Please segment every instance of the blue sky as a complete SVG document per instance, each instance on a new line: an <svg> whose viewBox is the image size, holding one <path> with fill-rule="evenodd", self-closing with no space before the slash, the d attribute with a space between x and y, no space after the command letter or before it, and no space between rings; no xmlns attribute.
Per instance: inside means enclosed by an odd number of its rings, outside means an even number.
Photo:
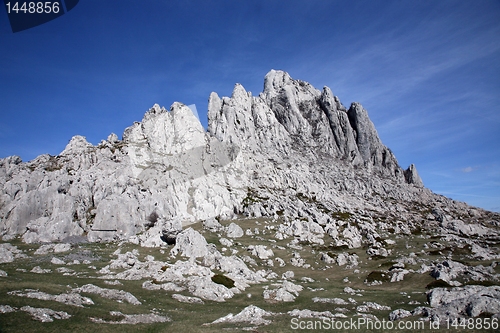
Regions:
<svg viewBox="0 0 500 333"><path fill-rule="evenodd" d="M435 192L491 210L500 211L500 1L293 1L236 1L82 0L72 11L46 24L14 34L10 29L5 11L0 8L0 157L19 155L26 161L44 153L59 154L73 135L83 135L94 145L114 131L120 136L126 127L141 119L145 111L155 103L168 107L175 101L196 105L202 123L206 126L207 98L214 90L221 96L228 96L237 82L256 95L262 91L264 75L271 69L285 70L294 78L308 81L318 88L328 85L347 107L353 101L360 102L368 111L383 141L395 154L402 167L415 163L426 186Z"/></svg>

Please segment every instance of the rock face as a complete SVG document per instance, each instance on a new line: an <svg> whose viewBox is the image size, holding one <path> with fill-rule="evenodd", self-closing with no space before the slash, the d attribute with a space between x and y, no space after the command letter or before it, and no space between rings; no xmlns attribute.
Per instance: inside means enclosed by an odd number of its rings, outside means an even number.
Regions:
<svg viewBox="0 0 500 333"><path fill-rule="evenodd" d="M431 307L436 309L437 312L442 312L441 317L445 317L451 313L458 315L465 315L471 317L477 317L484 313L491 313L495 314L500 312L500 287L496 286L487 287L472 285L461 288L455 288L451 290L447 290L443 288L437 288L432 290L428 295L429 303Z"/></svg>
<svg viewBox="0 0 500 333"><path fill-rule="evenodd" d="M466 205L435 195L424 187L414 165L403 171L390 149L383 145L365 109L357 102L346 108L329 88L317 89L308 83L293 79L285 72L272 70L265 76L264 91L255 97L240 85L236 85L231 97L220 97L214 92L209 97L207 132L186 105L175 102L168 111L156 105L146 112L142 120L125 129L121 141L114 133L94 147L81 136L75 136L58 156L42 155L27 163L15 156L0 159L0 234L5 242L18 235L27 243L62 241L82 236L93 242L116 240L130 240L145 246L160 246L165 242L173 243L182 227L198 221L210 221L206 227L217 228L217 219L228 219L241 215L253 217L283 216L290 219L288 227L278 233L283 239L301 232L301 240L322 244L325 233L334 238L338 246L359 247L366 231L338 221L355 211L395 212L400 217L416 207L440 206L450 211L467 209ZM226 230L227 237L235 238L243 236L242 229L235 225Z"/></svg>

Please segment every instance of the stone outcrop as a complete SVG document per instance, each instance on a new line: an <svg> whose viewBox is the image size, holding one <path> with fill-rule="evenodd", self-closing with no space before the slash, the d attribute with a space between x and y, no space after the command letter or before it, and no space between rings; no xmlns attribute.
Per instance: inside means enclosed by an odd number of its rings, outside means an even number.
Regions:
<svg viewBox="0 0 500 333"><path fill-rule="evenodd" d="M27 289L23 291L19 290L8 292L9 295L13 295L21 297L32 298L36 299L54 301L73 306L78 307L84 307L84 305L93 305L94 303L90 298L82 296L75 292L65 293L57 295L53 295L43 292L37 290Z"/></svg>
<svg viewBox="0 0 500 333"><path fill-rule="evenodd" d="M11 244L7 243L2 243L4 244L0 244L0 264L3 263L13 262L15 259L22 258L26 258L27 256L20 250L15 246Z"/></svg>
<svg viewBox="0 0 500 333"><path fill-rule="evenodd" d="M59 320L62 319L68 319L72 317L67 312L61 311L55 311L51 309L45 308L37 308L29 306L23 306L19 310L29 313L33 319L44 323L49 322L53 322L55 318Z"/></svg>
<svg viewBox="0 0 500 333"><path fill-rule="evenodd" d="M492 317L497 319L500 312L500 287L496 286L487 287L478 285L469 285L464 287L456 287L451 289L441 288L435 288L428 292L427 296L430 307L418 307L411 311L400 309L392 311L389 316L389 320L398 320L412 316L419 316L427 320L444 324L447 322L458 321L471 318L483 317L488 318Z"/></svg>
<svg viewBox="0 0 500 333"><path fill-rule="evenodd" d="M91 242L126 240L148 247L157 247L175 243L183 227L204 220L207 228L224 232L229 239L244 236L243 230L235 223L223 230L216 218L221 221L239 216L284 218L283 226L276 231L276 239L297 238L301 241L322 245L329 236L340 246L356 248L368 243L374 255L389 254L376 240L379 236L373 226L373 217L390 215L401 220L414 220L415 210L428 213L430 207L447 213L437 216L442 222L471 210L469 206L434 194L425 188L413 163L406 171L400 167L394 155L381 141L367 111L358 102L345 107L329 88L317 89L307 82L293 79L286 72L272 70L265 76L263 93L254 96L237 83L230 97L219 97L215 92L210 95L208 109L208 127L206 131L187 106L176 102L168 110L156 104L145 113L142 120L125 129L121 139L114 133L94 147L81 136L75 136L58 156L42 155L27 163L15 156L0 159L0 234L5 242L19 235L26 243L66 241L84 238ZM481 227L465 227L458 223L443 225L460 233L483 233ZM409 233L414 225L395 222L385 228ZM371 212L371 220L361 221L358 216ZM485 216L486 212L475 210L474 219Z"/></svg>
<svg viewBox="0 0 500 333"><path fill-rule="evenodd" d="M81 287L73 289L73 293L85 293L96 294L102 297L114 300L121 302L125 301L131 304L136 305L141 305L142 303L134 296L131 293L121 290L112 289L99 287L92 284L86 284Z"/></svg>
<svg viewBox="0 0 500 333"><path fill-rule="evenodd" d="M91 317L90 320L95 323L114 324L126 324L131 325L140 324L163 323L171 321L171 319L165 316L159 315L154 313L146 314L124 314L119 311L110 311L110 315L119 318L123 318L120 320L106 320L99 318Z"/></svg>
<svg viewBox="0 0 500 333"><path fill-rule="evenodd" d="M214 321L208 325L212 324L227 323L248 323L254 325L267 325L271 323L271 321L263 317L269 317L275 315L274 313L266 311L254 305L250 305L243 309L242 311L235 315L231 313L225 316Z"/></svg>

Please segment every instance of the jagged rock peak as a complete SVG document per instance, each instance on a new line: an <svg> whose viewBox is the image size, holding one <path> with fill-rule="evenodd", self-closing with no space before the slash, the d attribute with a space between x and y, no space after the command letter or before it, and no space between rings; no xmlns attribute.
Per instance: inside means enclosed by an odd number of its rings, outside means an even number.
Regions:
<svg viewBox="0 0 500 333"><path fill-rule="evenodd" d="M82 136L75 136L59 156L42 155L24 164L17 156L0 160L0 235L7 239L19 235L27 243L63 240L67 237L86 235L88 241L101 241L134 237L141 244L158 244L165 233L164 224L174 219L185 225L214 217L231 218L240 214L256 217L286 215L295 218L307 216L324 224L330 218L319 211L352 211L361 207L384 205L387 197L410 201L431 198L431 193L425 189L414 165L405 171L401 169L391 151L383 145L367 112L359 103L353 103L347 110L327 86L320 91L307 82L292 79L286 72L272 70L266 76L263 93L253 97L241 84L236 84L231 97L219 97L215 92L210 95L208 114L208 134L190 108L181 103L173 103L169 110L156 104L146 112L142 120L125 129L122 140L113 134L94 147ZM316 201L324 207L317 211Z"/></svg>
<svg viewBox="0 0 500 333"><path fill-rule="evenodd" d="M72 154L79 154L88 150L88 149L94 147L89 143L84 136L77 135L72 137L70 141L65 148L60 154L61 156Z"/></svg>
<svg viewBox="0 0 500 333"><path fill-rule="evenodd" d="M404 171L404 175L406 180L408 184L412 184L418 187L424 187L423 182L418 173L415 165L411 164L408 168L408 169Z"/></svg>
<svg viewBox="0 0 500 333"><path fill-rule="evenodd" d="M348 111L327 86L321 91L306 82L293 79L284 71L271 70L265 77L263 92L257 97L253 97L239 84L235 86L232 96L220 98L215 92L210 95L208 117L208 132L219 140L229 142L242 148L282 156L310 151L312 155L307 158L314 158L330 156L331 161L343 161L357 167L362 166L370 172L375 171L385 176L404 182L405 178L394 155L381 141L376 130L365 109L358 103L353 103Z"/></svg>
<svg viewBox="0 0 500 333"><path fill-rule="evenodd" d="M288 73L283 71L273 69L266 74L264 82L264 91L263 91L265 95L276 93L280 91L284 86L290 83L292 79Z"/></svg>

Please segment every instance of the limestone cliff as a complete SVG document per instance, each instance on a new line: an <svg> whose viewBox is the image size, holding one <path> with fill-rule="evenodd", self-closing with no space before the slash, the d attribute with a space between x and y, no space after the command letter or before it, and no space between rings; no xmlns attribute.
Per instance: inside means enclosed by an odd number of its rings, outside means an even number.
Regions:
<svg viewBox="0 0 500 333"><path fill-rule="evenodd" d="M237 83L231 97L220 97L214 92L209 97L207 132L187 106L175 102L168 111L155 105L145 114L142 120L125 129L121 140L113 134L94 147L81 136L75 136L58 156L42 155L27 163L14 156L0 159L0 233L5 240L20 235L27 242L44 242L61 240L70 236L84 236L91 241L126 239L141 234L166 232L164 226L176 221L185 225L214 217L226 219L242 216L280 216L286 219L303 218L322 226L335 224L339 214L374 216L396 216L411 227L416 220L415 209L425 212L436 206L445 207L452 211L467 211L470 207L434 194L424 187L414 165L403 171L390 149L383 145L365 109L357 102L346 108L328 87L318 91L308 83L293 79L285 72L272 70L265 76L264 91L255 97Z"/></svg>

